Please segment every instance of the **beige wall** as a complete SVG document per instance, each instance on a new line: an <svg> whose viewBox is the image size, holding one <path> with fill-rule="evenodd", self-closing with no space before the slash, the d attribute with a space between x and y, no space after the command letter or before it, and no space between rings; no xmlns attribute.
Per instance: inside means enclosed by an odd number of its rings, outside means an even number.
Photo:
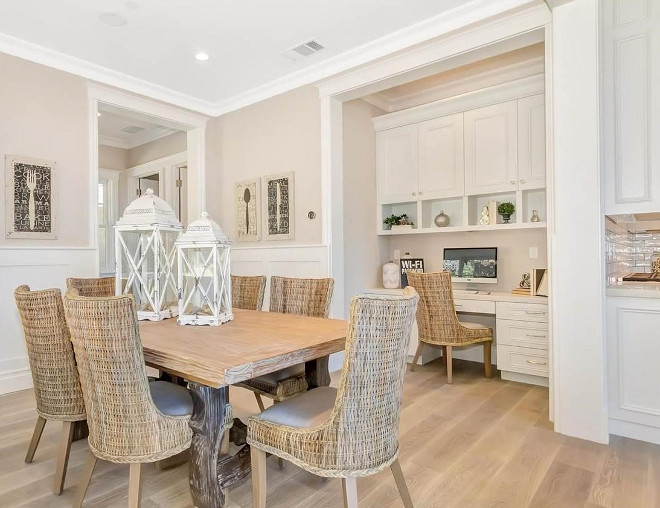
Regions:
<svg viewBox="0 0 660 508"><path fill-rule="evenodd" d="M384 114L382 110L359 99L343 104L343 141L344 155L343 159L344 223L344 271L345 311L347 315L349 301L352 296L381 285L381 265L387 261L388 249L387 238L376 236L376 172L375 145L376 141L372 118Z"/></svg>
<svg viewBox="0 0 660 508"><path fill-rule="evenodd" d="M98 160L99 168L116 170L118 171L122 171L129 167L128 159L129 155L129 150L103 145L99 145L98 152Z"/></svg>
<svg viewBox="0 0 660 508"><path fill-rule="evenodd" d="M17 246L86 246L90 243L89 232L89 188L88 111L86 81L82 78L4 54L0 53L0 144L0 155L19 155L51 160L57 162L57 179L56 188L58 199L57 209L58 240L7 240L4 233L0 235L0 245ZM3 204L0 208L0 224L5 225L5 205L3 192Z"/></svg>
<svg viewBox="0 0 660 508"><path fill-rule="evenodd" d="M177 132L156 140L133 148L128 151L128 167L132 167L161 158L178 153L186 151L187 147L187 132Z"/></svg>
<svg viewBox="0 0 660 508"><path fill-rule="evenodd" d="M528 272L533 268L547 268L547 250L546 229L541 229L484 231L456 233L416 234L387 237L389 241L389 253L392 257L393 249L399 249L402 256L406 252L410 252L411 256L424 258L426 272L442 270L443 248L448 247L498 247L498 283L480 285L483 290L502 291L509 291L519 284L523 272ZM538 247L539 255L538 259L529 259L529 247ZM459 289L465 285L456 285Z"/></svg>
<svg viewBox="0 0 660 508"><path fill-rule="evenodd" d="M207 207L210 214L221 226L231 239L235 239L235 209L234 184L238 181L276 173L294 172L295 190L295 238L291 240L260 243L272 247L284 245L317 244L321 242L321 166L320 143L320 102L317 88L308 85L211 120L207 123ZM316 218L311 220L306 216L310 210L316 212ZM245 242L236 246L253 244Z"/></svg>

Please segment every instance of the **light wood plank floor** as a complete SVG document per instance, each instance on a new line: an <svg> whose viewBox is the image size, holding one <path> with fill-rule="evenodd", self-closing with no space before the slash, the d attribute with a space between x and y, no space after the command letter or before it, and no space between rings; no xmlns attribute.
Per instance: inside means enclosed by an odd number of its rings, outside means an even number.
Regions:
<svg viewBox="0 0 660 508"><path fill-rule="evenodd" d="M547 389L482 377L482 365L455 361L455 384L448 386L438 361L407 374L400 431L401 463L416 507L610 507L632 508L660 507L660 447L613 436L609 447L555 434L548 420L548 394ZM0 397L0 506L70 507L88 452L85 441L74 442L64 493L57 498L50 493L59 424L48 422L32 465L23 462L36 417L32 392L24 391ZM268 462L268 506L286 508L299 507L329 508L343 506L340 480L323 481L289 464L282 472L272 457ZM146 466L142 507L190 507L191 502L188 490L188 466L184 465L162 472ZM105 507L124 507L127 501L128 467L99 461L86 498L86 506ZM357 481L361 507L402 507L391 473L385 472ZM236 414L243 419L258 410L252 394L240 389L233 389L230 396ZM250 480L229 491L233 506L251 507Z"/></svg>

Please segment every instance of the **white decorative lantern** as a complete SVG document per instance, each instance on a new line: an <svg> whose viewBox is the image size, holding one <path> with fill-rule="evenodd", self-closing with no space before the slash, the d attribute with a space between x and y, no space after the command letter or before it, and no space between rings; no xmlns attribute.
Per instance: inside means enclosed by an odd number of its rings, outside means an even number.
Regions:
<svg viewBox="0 0 660 508"><path fill-rule="evenodd" d="M210 219L207 213L203 211L201 218L191 223L184 234L180 236L176 243L177 248L179 312L178 323L183 325L187 324L216 326L233 319L231 299L230 242L217 223Z"/></svg>
<svg viewBox="0 0 660 508"><path fill-rule="evenodd" d="M148 189L145 194L128 205L115 227L116 290L116 294L132 293L136 299L138 319L156 321L176 316L177 310L176 302L177 298L175 274L176 274L176 255L175 242L183 230L182 224L178 221L174 212L168 204Z"/></svg>

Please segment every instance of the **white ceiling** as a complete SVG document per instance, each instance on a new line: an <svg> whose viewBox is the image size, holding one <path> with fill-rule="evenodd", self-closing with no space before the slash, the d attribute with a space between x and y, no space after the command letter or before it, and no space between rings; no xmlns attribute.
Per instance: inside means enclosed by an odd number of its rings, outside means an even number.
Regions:
<svg viewBox="0 0 660 508"><path fill-rule="evenodd" d="M482 0L148 0L127 1L105 0L0 0L0 52L22 45L22 51L12 51L20 56L28 49L33 53L42 47L52 51L51 57L75 58L68 65L85 66L92 63L96 72L111 70L118 81L127 76L164 93L178 94L180 104L187 102L215 106L269 85L340 55L378 46L387 37L397 33L415 33L413 27L440 15L449 15L473 4L484 4ZM311 56L293 62L280 53L313 38L327 48ZM99 16L104 13L116 13L128 19L124 26L114 27L101 22ZM196 61L193 56L202 50L211 56L207 62Z"/></svg>
<svg viewBox="0 0 660 508"><path fill-rule="evenodd" d="M184 129L172 124L164 125L160 119L141 113L106 104L99 104L98 130L99 144L126 149L131 149L180 131Z"/></svg>

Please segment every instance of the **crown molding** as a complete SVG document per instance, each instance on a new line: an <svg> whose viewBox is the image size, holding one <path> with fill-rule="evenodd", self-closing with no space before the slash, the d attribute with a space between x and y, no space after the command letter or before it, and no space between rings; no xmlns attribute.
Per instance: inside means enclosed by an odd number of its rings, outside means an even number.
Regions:
<svg viewBox="0 0 660 508"><path fill-rule="evenodd" d="M156 132L148 132L145 134L137 134L130 140L126 140L113 136L99 134L98 138L99 140L99 144L102 145L129 150L157 140L168 136L177 132L184 132L173 129L168 129Z"/></svg>
<svg viewBox="0 0 660 508"><path fill-rule="evenodd" d="M177 106L208 115L212 114L216 107L213 103L131 76L49 48L8 35L0 33L0 52L8 54L108 85Z"/></svg>
<svg viewBox="0 0 660 508"><path fill-rule="evenodd" d="M99 134L98 141L99 145L101 145L128 150L130 147L128 142L122 139L113 136L103 135Z"/></svg>

